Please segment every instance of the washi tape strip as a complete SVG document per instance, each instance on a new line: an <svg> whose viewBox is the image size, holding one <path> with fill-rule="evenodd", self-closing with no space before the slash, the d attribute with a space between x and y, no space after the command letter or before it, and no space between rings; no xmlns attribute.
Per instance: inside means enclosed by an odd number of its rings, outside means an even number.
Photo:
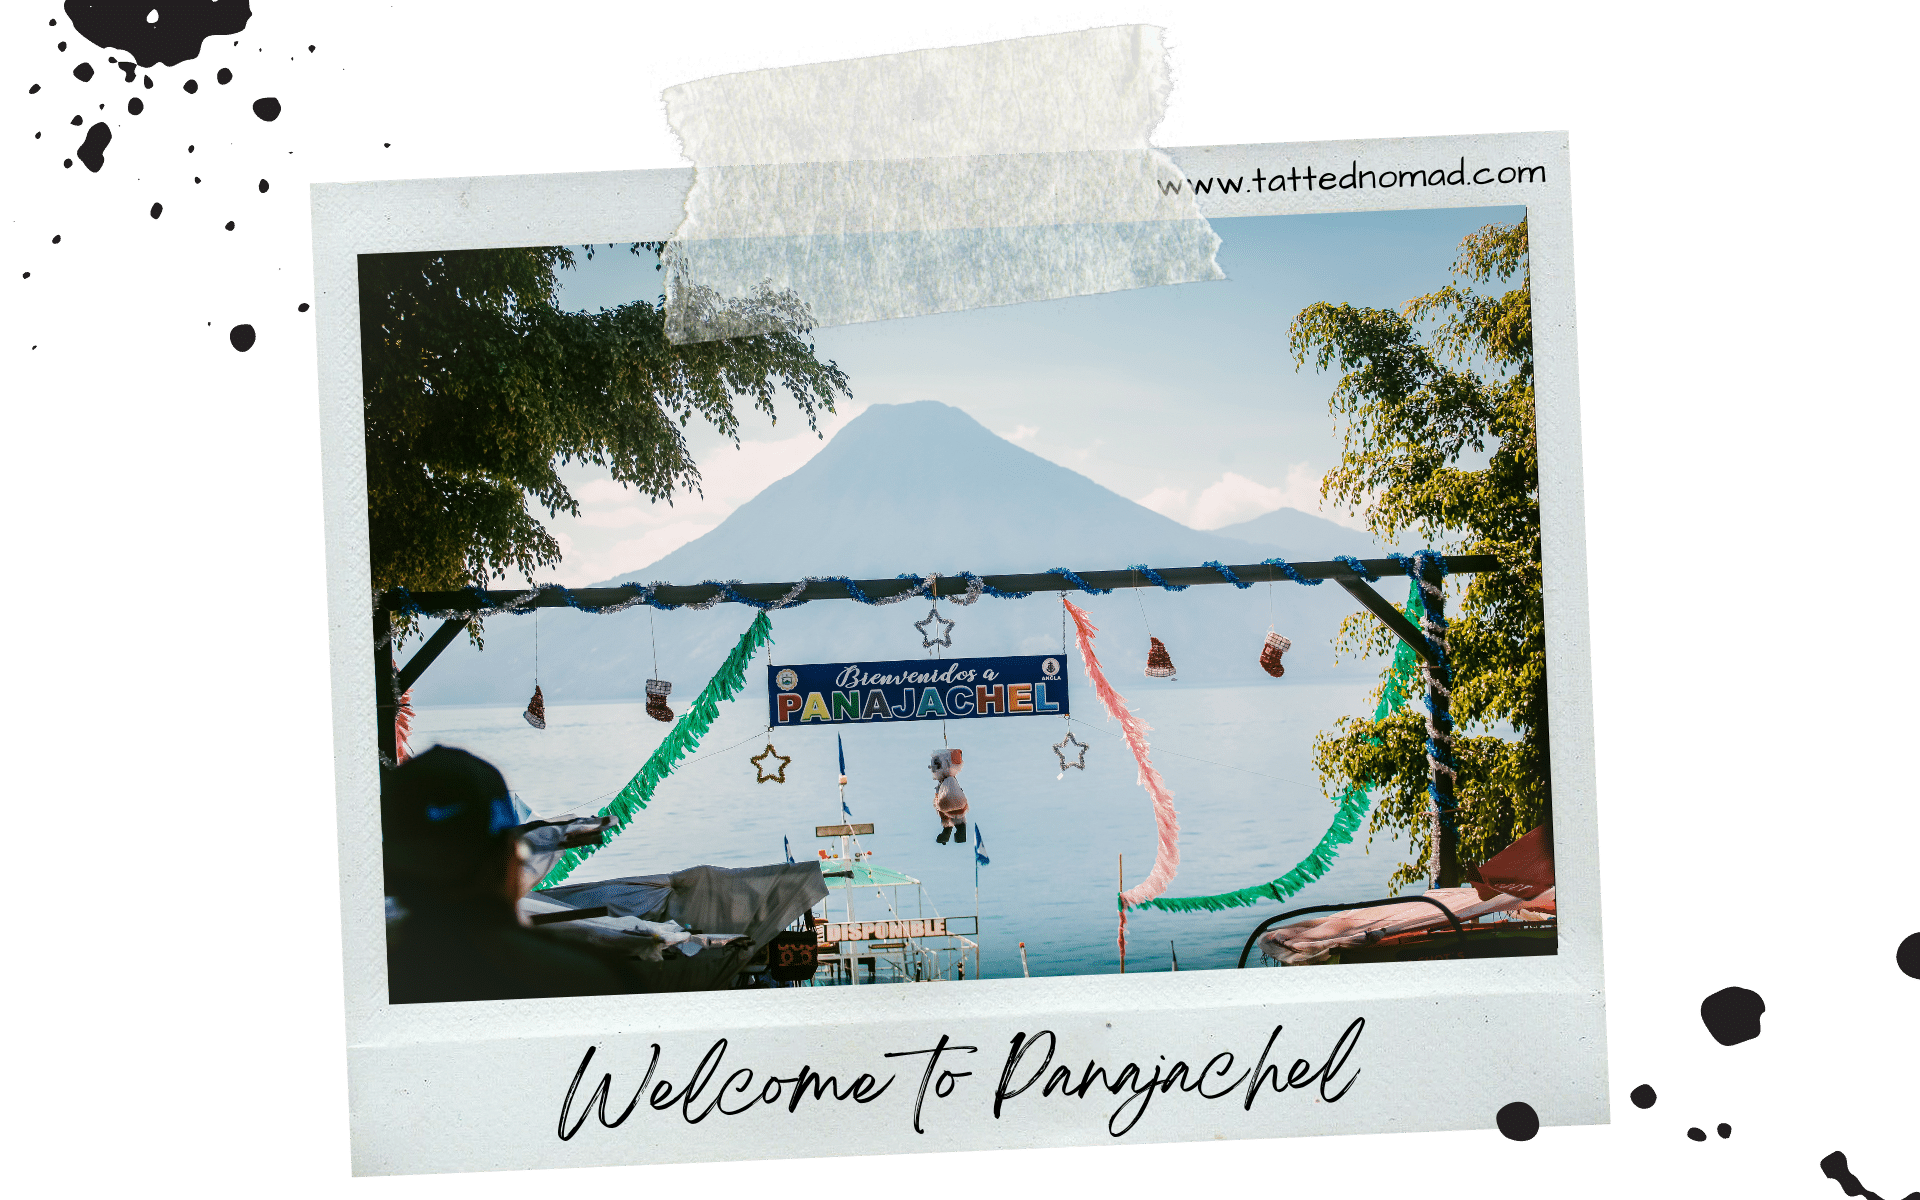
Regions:
<svg viewBox="0 0 1920 1200"><path fill-rule="evenodd" d="M812 328L1225 277L1214 260L1220 241L1202 217L1178 167L1148 140L1165 111L1169 80L1161 30L1150 26L1128 26L723 76L672 87L664 95L668 117L695 169L683 220L666 249L669 337L684 343L796 327Z"/></svg>

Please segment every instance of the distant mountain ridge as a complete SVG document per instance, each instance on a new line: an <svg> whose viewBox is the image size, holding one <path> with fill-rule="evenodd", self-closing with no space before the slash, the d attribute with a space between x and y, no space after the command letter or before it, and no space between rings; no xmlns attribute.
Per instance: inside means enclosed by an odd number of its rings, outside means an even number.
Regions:
<svg viewBox="0 0 1920 1200"><path fill-rule="evenodd" d="M710 531L654 562L604 582L694 582L709 578L772 582L824 575L888 578L903 572L1035 572L1065 565L1076 570L1250 562L1274 556L1300 560L1380 553L1370 535L1288 508L1219 531L1195 531L994 434L956 407L923 401L871 407L845 426L806 465L767 486ZM745 606L723 604L705 612L633 610L605 617L548 609L539 618L540 676L550 702L640 698L659 643L659 671L690 698L752 618ZM1148 629L1168 643L1184 682L1206 684L1270 682L1255 661L1268 624L1269 584L1247 590L1208 585L1170 596L1155 589L1124 589L1107 596L1073 595L1102 629L1098 652L1116 681L1144 665ZM925 654L911 623L926 614L925 599L877 608L845 602L817 602L773 613L777 662L829 662ZM532 687L531 617L497 617L488 623L484 653L462 641L441 657L417 686L417 703L519 702ZM1061 614L1053 594L1014 601L984 598L969 608L942 601L943 615L958 622L949 657L1059 651ZM1272 587L1273 620L1296 645L1287 658L1290 678L1358 678L1372 667L1331 663L1330 637L1353 603L1340 589L1281 582Z"/></svg>

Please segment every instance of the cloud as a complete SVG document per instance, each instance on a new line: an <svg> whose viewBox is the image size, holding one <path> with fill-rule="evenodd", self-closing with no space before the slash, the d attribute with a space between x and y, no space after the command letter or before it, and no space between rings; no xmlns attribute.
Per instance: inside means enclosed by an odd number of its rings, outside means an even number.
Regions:
<svg viewBox="0 0 1920 1200"><path fill-rule="evenodd" d="M1037 427L1022 424L1017 426L1011 431L999 432L999 436L1010 442L1017 444L1029 443L1036 437L1039 431Z"/></svg>
<svg viewBox="0 0 1920 1200"><path fill-rule="evenodd" d="M1313 513L1320 512L1319 477L1305 462L1289 465L1284 482L1278 486L1267 486L1239 473L1228 472L1197 493L1167 486L1158 487L1139 499L1141 505L1195 529L1210 530L1245 521L1285 506ZM1322 514L1329 519L1358 528L1361 524L1349 514L1331 510Z"/></svg>

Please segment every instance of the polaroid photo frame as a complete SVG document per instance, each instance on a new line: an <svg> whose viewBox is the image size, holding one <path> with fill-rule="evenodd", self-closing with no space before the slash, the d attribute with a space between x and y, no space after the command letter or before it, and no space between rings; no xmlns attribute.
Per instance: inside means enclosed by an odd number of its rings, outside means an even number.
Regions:
<svg viewBox="0 0 1920 1200"><path fill-rule="evenodd" d="M388 1003L374 629L372 624L357 273L361 254L662 241L678 224L690 173L674 170L316 185L313 206L352 1151L357 1175L1484 1128L1518 1103L1545 1125L1605 1123L1608 1104L1567 135L1536 133L1317 143L1197 147L1168 151L1192 180L1237 181L1194 192L1207 218L1524 205L1529 233L1552 763L1557 952L1549 955L1347 964L1331 967L969 979L964 985L739 990L429 1004ZM1280 907L1244 908L1247 929Z"/></svg>

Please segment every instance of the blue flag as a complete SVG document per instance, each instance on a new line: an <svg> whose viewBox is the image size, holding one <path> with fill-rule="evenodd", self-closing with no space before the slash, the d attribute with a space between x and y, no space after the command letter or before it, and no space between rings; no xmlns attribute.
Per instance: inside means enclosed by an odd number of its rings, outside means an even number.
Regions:
<svg viewBox="0 0 1920 1200"><path fill-rule="evenodd" d="M840 735L836 734L836 740L838 756L839 775L844 778L847 775L844 752L844 745Z"/></svg>
<svg viewBox="0 0 1920 1200"><path fill-rule="evenodd" d="M786 862L794 865L795 861L791 853L790 841L787 837L783 836L783 847L785 852Z"/></svg>
<svg viewBox="0 0 1920 1200"><path fill-rule="evenodd" d="M973 827L975 836L975 856L976 866L990 865L990 859L983 852L984 842L980 827L976 822Z"/></svg>

